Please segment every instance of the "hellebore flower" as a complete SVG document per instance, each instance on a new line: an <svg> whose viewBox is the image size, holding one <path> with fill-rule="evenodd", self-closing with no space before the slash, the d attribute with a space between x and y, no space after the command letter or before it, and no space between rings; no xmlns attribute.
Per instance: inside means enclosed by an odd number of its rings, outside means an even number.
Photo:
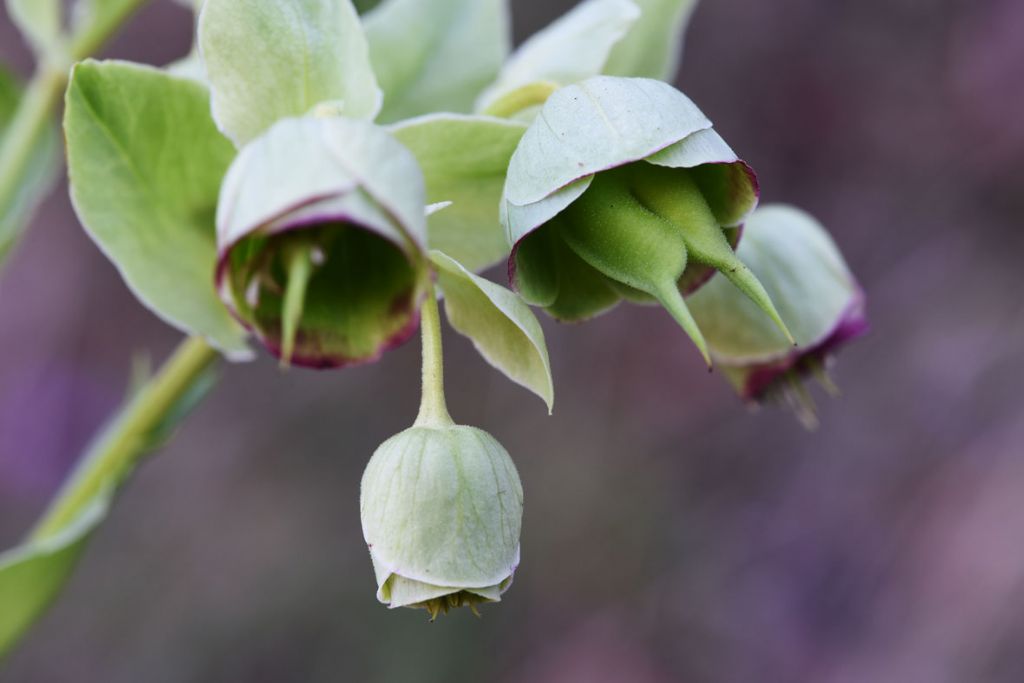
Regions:
<svg viewBox="0 0 1024 683"><path fill-rule="evenodd" d="M492 436L475 427L453 425L446 417L447 424L420 424L389 439L377 449L364 472L361 488L361 514L364 536L370 551L378 586L377 599L391 607L418 607L428 609L432 619L451 608L467 606L475 612L478 603L497 602L510 585L519 562L523 491L515 466L504 448Z"/></svg>
<svg viewBox="0 0 1024 683"><path fill-rule="evenodd" d="M429 277L425 259L424 181L414 156L381 128L368 123L334 117L284 119L244 147L224 178L217 214L219 261L216 278L219 295L235 316L285 363L317 368L338 367L375 360L386 350L407 340L418 324L420 303Z"/></svg>
<svg viewBox="0 0 1024 683"><path fill-rule="evenodd" d="M502 220L512 252L508 263L511 282L524 299L563 321L586 320L623 300L659 301L692 339L709 363L706 343L683 298L719 270L789 336L765 289L733 251L742 223L758 202L758 187L755 174L712 129L712 124L685 95L663 82L647 79L598 76L554 92L525 134L511 160L501 206Z"/></svg>
<svg viewBox="0 0 1024 683"><path fill-rule="evenodd" d="M780 397L790 403L805 426L812 427L816 424L812 401L801 381L807 374L814 374L831 393L835 389L825 370L838 348L868 331L864 294L827 231L813 217L791 206L771 205L758 209L747 221L738 254L764 284L787 321L800 347L794 350L778 330L767 324L757 308L719 280L710 282L690 299L691 310L706 336L715 359L743 399L752 403Z"/></svg>

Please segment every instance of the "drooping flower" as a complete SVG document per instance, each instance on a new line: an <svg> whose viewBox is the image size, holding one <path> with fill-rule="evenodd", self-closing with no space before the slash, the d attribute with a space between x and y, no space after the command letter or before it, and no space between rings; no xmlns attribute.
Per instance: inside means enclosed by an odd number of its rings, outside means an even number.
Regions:
<svg viewBox="0 0 1024 683"><path fill-rule="evenodd" d="M376 574L378 599L390 607L416 607L428 609L432 617L464 605L476 611L476 604L499 601L512 582L521 551L519 543L524 495L517 471L505 449L489 434L474 427L439 424L413 427L394 436L379 447L364 472L361 488L361 514L363 530Z"/></svg>
<svg viewBox="0 0 1024 683"><path fill-rule="evenodd" d="M767 324L757 308L720 280L710 282L689 300L692 312L705 334L716 362L744 400L754 403L779 398L789 403L808 427L816 424L812 399L803 384L803 378L815 375L830 392L835 389L826 371L836 352L847 342L866 333L869 327L865 309L865 295L827 231L813 218L799 209L783 205L769 205L756 210L746 223L738 253L764 285L787 322L800 347L795 350L775 327Z"/></svg>
<svg viewBox="0 0 1024 683"><path fill-rule="evenodd" d="M549 98L521 141L510 163L501 208L502 220L512 252L508 263L511 283L529 303L544 307L555 318L570 321L588 319L623 300L658 301L668 310L708 359L706 343L683 298L719 271L748 297L785 333L786 328L764 288L733 251L742 223L758 203L757 177L712 128L712 124L685 95L663 82L647 79L598 76L557 91Z"/></svg>
<svg viewBox="0 0 1024 683"><path fill-rule="evenodd" d="M415 331L428 272L425 259L424 181L414 156L384 130L369 123L335 117L308 117L282 120L242 149L224 180L217 213L219 263L216 278L218 290L226 305L282 362L317 368L338 367L375 360L386 350L405 341Z"/></svg>

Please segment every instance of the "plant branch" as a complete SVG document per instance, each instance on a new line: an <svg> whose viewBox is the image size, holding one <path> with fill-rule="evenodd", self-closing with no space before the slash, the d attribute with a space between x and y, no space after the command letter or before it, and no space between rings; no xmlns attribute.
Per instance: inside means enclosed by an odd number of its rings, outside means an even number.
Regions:
<svg viewBox="0 0 1024 683"><path fill-rule="evenodd" d="M192 390L218 357L218 353L199 337L192 337L183 341L157 374L140 388L89 449L53 501L42 519L31 533L30 540L37 541L42 540L58 532L81 512L82 507L92 499L102 488L129 471L152 446L152 436L180 404L181 400Z"/></svg>

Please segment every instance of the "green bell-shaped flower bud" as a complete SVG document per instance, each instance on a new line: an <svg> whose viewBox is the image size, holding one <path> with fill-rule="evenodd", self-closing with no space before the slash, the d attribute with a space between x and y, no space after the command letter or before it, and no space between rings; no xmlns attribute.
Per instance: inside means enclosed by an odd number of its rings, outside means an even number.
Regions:
<svg viewBox="0 0 1024 683"><path fill-rule="evenodd" d="M814 218L791 206L773 205L760 208L747 221L738 254L764 285L788 323L800 347L795 350L781 333L768 323L752 303L722 281L714 280L689 299L691 309L707 339L714 357L742 398L753 403L780 397L796 409L797 415L809 428L815 424L814 404L802 382L806 375L816 376L831 393L835 388L827 374L827 365L841 346L868 331L864 294L827 231Z"/></svg>
<svg viewBox="0 0 1024 683"><path fill-rule="evenodd" d="M282 362L311 367L338 367L376 360L384 351L405 341L417 328L419 306L429 277L425 257L425 196L423 176L413 155L381 128L365 122L329 117L284 119L243 148L224 179L217 214L219 261L216 282L224 303Z"/></svg>
<svg viewBox="0 0 1024 683"><path fill-rule="evenodd" d="M555 92L526 132L510 162L501 208L502 220L512 252L509 261L510 280L526 301L545 308L554 318L572 321L590 318L624 299L660 302L679 323L708 360L707 345L682 296L700 287L716 271L721 272L762 310L788 337L788 332L764 288L733 251L742 223L758 203L757 176L711 128L711 123L685 95L663 82L647 79L598 76Z"/></svg>
<svg viewBox="0 0 1024 683"><path fill-rule="evenodd" d="M361 491L361 512L363 531L375 569L379 600L390 607L423 607L434 616L451 608L498 601L510 584L519 561L519 545L524 493L516 469L505 449L487 433L474 427L438 424L415 426L387 440L377 449L363 475Z"/></svg>

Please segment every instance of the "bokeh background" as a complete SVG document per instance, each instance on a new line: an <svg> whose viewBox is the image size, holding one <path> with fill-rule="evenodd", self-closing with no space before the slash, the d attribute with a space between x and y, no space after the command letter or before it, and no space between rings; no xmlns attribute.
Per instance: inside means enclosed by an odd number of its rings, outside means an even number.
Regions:
<svg viewBox="0 0 1024 683"><path fill-rule="evenodd" d="M889 0L885 2L707 0L693 18L680 84L761 174L765 200L797 203L829 225L869 294L873 333L843 353L836 372L844 396L821 403L821 429L809 434L780 408L748 413L717 375L708 376L683 334L658 310L624 306L585 327L546 324L558 395L555 417L548 418L541 402L492 371L460 337L446 334L450 404L456 419L491 430L514 456L527 491L522 565L503 605L427 623L424 612L386 610L377 604L358 517L358 477L377 443L411 423L417 401L418 347L411 342L376 365L334 373L280 372L270 359L225 370L222 383L162 453L139 469L62 597L0 674L0 681L137 683L326 681L558 683L763 682L1018 683L1024 679L1024 299L1024 4L1017 0ZM139 306L77 224L62 186L44 206L0 283L0 545L13 545L42 509L88 437L120 399L136 352L163 358L179 337ZM162 65L186 52L191 17L171 0L154 0L107 51L111 55ZM570 0L514 0L515 28L519 40L569 8ZM0 59L27 74L28 53L5 17L0 22Z"/></svg>

